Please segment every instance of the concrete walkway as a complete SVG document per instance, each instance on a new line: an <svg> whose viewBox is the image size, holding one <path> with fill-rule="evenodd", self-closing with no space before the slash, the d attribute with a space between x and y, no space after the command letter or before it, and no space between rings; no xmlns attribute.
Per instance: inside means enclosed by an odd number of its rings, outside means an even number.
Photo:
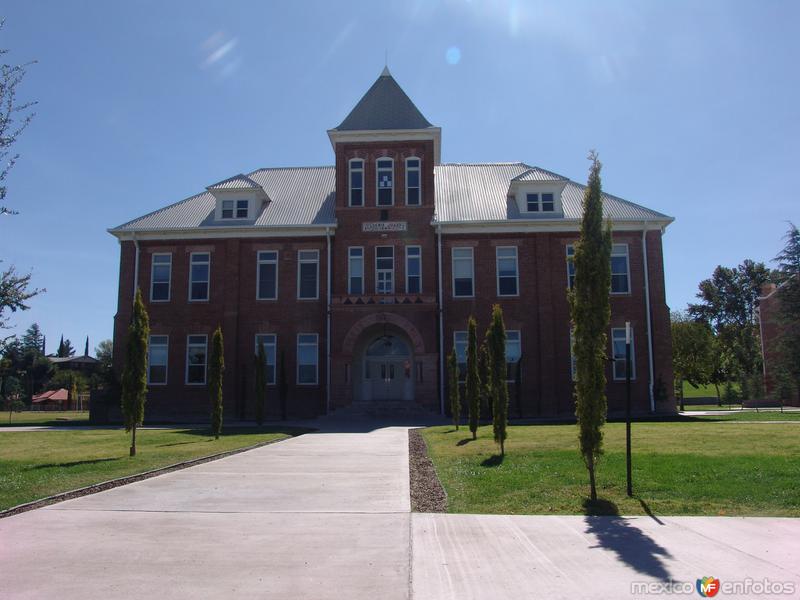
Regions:
<svg viewBox="0 0 800 600"><path fill-rule="evenodd" d="M647 597L645 588L631 588L636 583L664 592L664 585L694 586L696 578L713 575L725 583L747 585L746 579L795 586L794 594L772 597L797 597L800 592L800 520L784 519L433 515L409 513L407 427L370 428L356 423L347 431L310 434L199 466L0 520L0 598L229 598L397 599L610 598ZM719 598L758 598L752 587L739 593L720 593Z"/></svg>

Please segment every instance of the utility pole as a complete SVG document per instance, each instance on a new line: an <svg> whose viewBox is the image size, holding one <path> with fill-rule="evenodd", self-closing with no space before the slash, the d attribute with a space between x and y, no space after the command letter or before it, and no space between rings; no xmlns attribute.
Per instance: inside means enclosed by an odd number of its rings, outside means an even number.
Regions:
<svg viewBox="0 0 800 600"><path fill-rule="evenodd" d="M626 465L627 493L628 497L632 497L632 475L631 452L631 331L630 322L626 322L625 326L626 362Z"/></svg>

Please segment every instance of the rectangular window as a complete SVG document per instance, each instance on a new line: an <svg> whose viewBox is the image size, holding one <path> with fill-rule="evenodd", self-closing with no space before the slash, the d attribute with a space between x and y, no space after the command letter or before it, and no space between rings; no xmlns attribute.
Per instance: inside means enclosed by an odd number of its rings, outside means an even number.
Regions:
<svg viewBox="0 0 800 600"><path fill-rule="evenodd" d="M575 249L573 244L566 244L566 255L567 277L568 289L572 289L574 285L575 275L575 262L574 264Z"/></svg>
<svg viewBox="0 0 800 600"><path fill-rule="evenodd" d="M154 253L151 258L151 285L150 298L151 302L165 302L170 300L171 262L171 254L156 254Z"/></svg>
<svg viewBox="0 0 800 600"><path fill-rule="evenodd" d="M364 294L364 252L363 247L350 247L348 250L348 294Z"/></svg>
<svg viewBox="0 0 800 600"><path fill-rule="evenodd" d="M232 219L234 216L234 204L233 200L223 200L221 208L221 219Z"/></svg>
<svg viewBox="0 0 800 600"><path fill-rule="evenodd" d="M614 244L612 247L611 260L611 293L616 294L626 294L630 292L629 277L629 269L628 248L628 244Z"/></svg>
<svg viewBox="0 0 800 600"><path fill-rule="evenodd" d="M316 385L318 380L318 334L298 334L297 341L297 383L301 385Z"/></svg>
<svg viewBox="0 0 800 600"><path fill-rule="evenodd" d="M408 158L406 161L406 204L412 206L417 206L421 204L421 183L420 158Z"/></svg>
<svg viewBox="0 0 800 600"><path fill-rule="evenodd" d="M378 246L376 249L376 294L392 294L394 291L394 250L393 246Z"/></svg>
<svg viewBox="0 0 800 600"><path fill-rule="evenodd" d="M626 380L626 331L624 327L622 328L612 328L613 376L614 380ZM634 343L633 328L631 328L631 379L635 380L635 360Z"/></svg>
<svg viewBox="0 0 800 600"><path fill-rule="evenodd" d="M384 159L376 160L377 194L377 206L389 206L393 205L393 159Z"/></svg>
<svg viewBox="0 0 800 600"><path fill-rule="evenodd" d="M245 199L246 200L236 200L236 219L244 219L248 218L249 201Z"/></svg>
<svg viewBox="0 0 800 600"><path fill-rule="evenodd" d="M149 338L148 355L148 385L167 385L168 350L168 336L164 335L151 335Z"/></svg>
<svg viewBox="0 0 800 600"><path fill-rule="evenodd" d="M507 381L515 381L517 364L521 358L521 333L517 330L506 330L506 352L507 374Z"/></svg>
<svg viewBox="0 0 800 600"><path fill-rule="evenodd" d="M277 299L278 273L278 251L261 251L257 253L257 299L262 300L273 300Z"/></svg>
<svg viewBox="0 0 800 600"><path fill-rule="evenodd" d="M528 193L526 197L527 212L554 212L554 193Z"/></svg>
<svg viewBox="0 0 800 600"><path fill-rule="evenodd" d="M349 179L350 183L349 196L349 205L358 207L363 206L364 200L363 194L364 162L360 159L352 159L349 164Z"/></svg>
<svg viewBox="0 0 800 600"><path fill-rule="evenodd" d="M272 385L276 383L276 334L257 334L255 337L255 355L258 356L259 345L263 345L266 362L265 365L266 380L267 384Z"/></svg>
<svg viewBox="0 0 800 600"><path fill-rule="evenodd" d="M421 283L421 246L406 246L406 292L409 294L418 294L422 292Z"/></svg>
<svg viewBox="0 0 800 600"><path fill-rule="evenodd" d="M496 247L497 290L498 296L514 296L518 295L518 266L517 247Z"/></svg>
<svg viewBox="0 0 800 600"><path fill-rule="evenodd" d="M454 297L472 297L474 294L474 273L473 248L469 247L465 248L452 248L452 255L453 287L453 293Z"/></svg>
<svg viewBox="0 0 800 600"><path fill-rule="evenodd" d="M221 207L221 219L247 219L249 211L249 200L245 199L239 200L223 200Z"/></svg>
<svg viewBox="0 0 800 600"><path fill-rule="evenodd" d="M454 348L458 365L459 375L459 380L466 380L468 334L466 331L454 331Z"/></svg>
<svg viewBox="0 0 800 600"><path fill-rule="evenodd" d="M189 301L207 301L209 297L210 265L210 253L206 252L200 253L192 253L190 256L190 279L189 286L190 290Z"/></svg>
<svg viewBox="0 0 800 600"><path fill-rule="evenodd" d="M298 299L317 299L319 290L318 280L319 250L300 250L298 253Z"/></svg>
<svg viewBox="0 0 800 600"><path fill-rule="evenodd" d="M190 385L204 385L206 381L207 349L207 335L188 335L187 340L186 369L186 383Z"/></svg>

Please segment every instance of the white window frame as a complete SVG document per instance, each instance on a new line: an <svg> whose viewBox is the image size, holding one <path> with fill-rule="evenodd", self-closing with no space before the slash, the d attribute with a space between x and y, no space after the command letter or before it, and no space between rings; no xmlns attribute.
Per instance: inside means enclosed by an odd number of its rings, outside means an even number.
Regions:
<svg viewBox="0 0 800 600"><path fill-rule="evenodd" d="M557 194L545 191L546 192L525 192L525 196L524 200L525 204L525 212L533 214L555 214L557 211ZM544 210L544 204L545 200L543 198L544 195L548 195L552 196L551 203L552 201L552 210ZM529 196L536 196L535 204L536 208L535 210L531 210L531 200L529 200Z"/></svg>
<svg viewBox="0 0 800 600"><path fill-rule="evenodd" d="M186 338L185 369L185 385L192 386L201 386L207 384L208 354L208 338L207 334L189 334ZM204 338L204 361L203 365L204 371L203 382L189 382L188 376L189 374L189 352L191 347L199 347L200 343L190 343L190 338L194 337L200 337Z"/></svg>
<svg viewBox="0 0 800 600"><path fill-rule="evenodd" d="M150 302L155 303L169 302L171 299L171 286L172 264L172 253L153 253L151 256ZM167 265L169 274L167 280L167 295L166 299L154 299L153 295L155 280L156 257L163 257L165 256L169 258L169 263L157 263L161 266Z"/></svg>
<svg viewBox="0 0 800 600"><path fill-rule="evenodd" d="M506 354L506 370L507 376L509 370L508 365L515 364L521 360L522 354L522 341L521 330L506 330L506 344L505 348ZM516 342L519 346L519 359L512 362L508 360L509 352L508 353L509 339L509 334L516 334L517 339ZM512 377L513 378L507 378L507 382L514 382L516 378Z"/></svg>
<svg viewBox="0 0 800 600"><path fill-rule="evenodd" d="M190 253L189 270L189 279L188 302L209 302L210 298L211 268L211 252L206 251L204 252L194 252ZM206 298L192 298L192 290L194 281L193 278L193 271L192 267L194 263L194 257L198 255L205 255L209 258L207 262L198 262L198 264L207 264L208 269L207 272L207 294ZM202 283L198 281L197 283Z"/></svg>
<svg viewBox="0 0 800 600"><path fill-rule="evenodd" d="M320 271L319 249L303 249L297 251L297 300L319 300L319 295ZM316 264L316 282L315 295L312 297L301 297L301 265L306 264L312 264ZM315 258L300 258L303 252L314 252Z"/></svg>
<svg viewBox="0 0 800 600"><path fill-rule="evenodd" d="M168 368L169 364L169 336L162 334L154 334L149 336L148 341L147 373L147 386L167 386L169 378L168 376L169 372ZM151 365L152 367L151 355L152 349L156 346L165 347L166 353L166 361L163 366L165 371L164 380L163 382L153 382L151 378ZM166 340L166 343L162 344L153 344L153 338L162 338Z"/></svg>
<svg viewBox="0 0 800 600"><path fill-rule="evenodd" d="M246 198L225 198L220 201L220 206L219 210L220 220L230 221L243 220L247 220L250 215L251 200ZM240 203L245 203L245 216L239 216L240 207ZM232 216L228 217L224 216L225 210L230 210ZM232 208L228 209L225 208L226 203L230 203Z"/></svg>
<svg viewBox="0 0 800 600"><path fill-rule="evenodd" d="M617 328L611 327L611 345L612 367L612 377L614 381L626 381L626 376L618 377L617 372L617 362L625 363L625 339L626 331L625 327ZM635 345L634 328L631 326L630 332L631 348L631 381L636 381ZM620 357L616 356L614 344L616 335L622 342L623 351Z"/></svg>
<svg viewBox="0 0 800 600"><path fill-rule="evenodd" d="M498 246L496 249L496 292L498 297L517 297L520 295L519 282L519 263L518 250L517 246ZM512 294L502 294L500 288L500 281L501 277L500 272L500 262L501 258L507 260L513 257L508 256L500 257L500 250L513 250L514 254L513 259L515 263L515 277L514 275L516 292ZM504 278L511 278L507 276L504 276Z"/></svg>
<svg viewBox="0 0 800 600"><path fill-rule="evenodd" d="M256 282L256 300L263 301L277 301L278 297L279 281L279 250L262 250L257 251L256 262L257 273ZM261 266L265 264L274 264L275 268L275 290L274 297L269 298L261 297L260 294L260 290ZM261 254L274 253L275 259L262 259Z"/></svg>
<svg viewBox="0 0 800 600"><path fill-rule="evenodd" d="M422 158L415 156L410 156L405 159L405 180L406 202L406 206L421 206L423 202L422 201ZM408 190L410 189L409 182L409 173L416 170L418 178L418 186L414 189L418 189L418 202L414 204L409 203L409 199ZM409 167L409 162L414 160L418 161L416 167Z"/></svg>
<svg viewBox="0 0 800 600"><path fill-rule="evenodd" d="M348 207L361 207L365 206L365 159L355 157L348 161ZM361 204L357 205L353 204L352 192L353 188L352 183L352 172L361 172ZM361 166L357 168L352 167L354 162L360 162Z"/></svg>
<svg viewBox="0 0 800 600"><path fill-rule="evenodd" d="M297 385L308 386L313 386L318 385L319 379L319 334L315 333L297 333L296 358L296 381ZM312 342L305 342L301 343L301 336L314 336L315 340L313 344L315 351L315 360L314 364L315 370L315 378L314 382L300 382L300 369L301 365L300 360L300 346L311 346Z"/></svg>
<svg viewBox="0 0 800 600"><path fill-rule="evenodd" d="M396 185L395 178L394 159L390 157L377 157L375 161L375 184L376 188L375 207L384 208L394 206L395 202L395 191ZM382 161L390 161L391 165L390 169L392 174L391 179L392 184L391 189L391 202L388 204L380 204L380 172L389 170L389 167L379 167L378 164Z"/></svg>
<svg viewBox="0 0 800 600"><path fill-rule="evenodd" d="M574 285L574 280L575 274L570 272L570 265L574 272L575 264L575 247L573 243L568 243L565 247L566 266L567 286L568 290L572 289Z"/></svg>
<svg viewBox="0 0 800 600"><path fill-rule="evenodd" d="M451 274L452 296L455 298L474 298L476 293L475 270L474 248L469 246L451 247ZM456 258L456 252L462 250L469 251L470 255L469 259L471 267L471 294L467 295L460 295L456 293L455 274L455 265L457 260L467 260L467 257L462 257Z"/></svg>
<svg viewBox="0 0 800 600"><path fill-rule="evenodd" d="M630 264L629 247L627 243L612 244L611 257L610 256L611 263L611 267L613 267L613 258L616 257L624 256L626 261L626 274L627 290L619 292L613 292L613 285L610 293L613 295L629 295L631 291ZM612 282L614 273L611 270ZM622 275L622 273L617 273L617 275ZM621 250L624 246L624 252Z"/></svg>
<svg viewBox="0 0 800 600"><path fill-rule="evenodd" d="M265 348L266 366L271 366L273 367L273 381L269 382L269 371L267 371L266 382L268 386L273 386L277 385L277 334L273 333L256 333L254 339L254 351L256 359L258 355L259 338L271 338L271 341L267 340L263 344ZM269 360L269 354L266 349L271 346L272 346L273 363L270 365Z"/></svg>
<svg viewBox="0 0 800 600"><path fill-rule="evenodd" d="M410 259L415 259L419 261L419 288L417 292L412 292L415 294L423 294L422 277L422 247L418 245L407 245L405 248L406 259L405 266L405 290L407 294L410 294L409 287L409 281L410 277L409 272ZM415 256L409 255L409 249L416 249L419 253Z"/></svg>
<svg viewBox="0 0 800 600"><path fill-rule="evenodd" d="M354 294L358 294L362 295L366 293L365 286L365 255L363 246L352 246L348 248L348 283L347 281L348 294L352 295ZM361 292L354 292L352 288L353 271L352 264L353 260L360 260L361 264ZM360 256L353 256L353 251L355 250L360 252Z"/></svg>
<svg viewBox="0 0 800 600"><path fill-rule="evenodd" d="M396 286L395 285L396 274L395 263L395 253L393 245L375 246L375 293L381 295L391 295L395 293ZM379 249L383 249L384 248L389 248L392 250L392 254L391 261L392 259L391 278L391 289L387 291L380 291L379 288L380 282L379 273L390 271L386 269L379 269L378 264L379 259L378 254ZM385 260L387 257L381 257Z"/></svg>

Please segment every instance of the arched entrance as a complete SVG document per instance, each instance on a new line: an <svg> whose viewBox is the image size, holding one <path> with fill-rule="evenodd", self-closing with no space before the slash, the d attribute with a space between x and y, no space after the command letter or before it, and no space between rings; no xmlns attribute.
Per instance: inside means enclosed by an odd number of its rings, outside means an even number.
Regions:
<svg viewBox="0 0 800 600"><path fill-rule="evenodd" d="M375 340L368 345L364 356L363 388L365 393L365 399L379 401L404 400L409 401L413 399L412 355L408 344L395 335L385 335Z"/></svg>

